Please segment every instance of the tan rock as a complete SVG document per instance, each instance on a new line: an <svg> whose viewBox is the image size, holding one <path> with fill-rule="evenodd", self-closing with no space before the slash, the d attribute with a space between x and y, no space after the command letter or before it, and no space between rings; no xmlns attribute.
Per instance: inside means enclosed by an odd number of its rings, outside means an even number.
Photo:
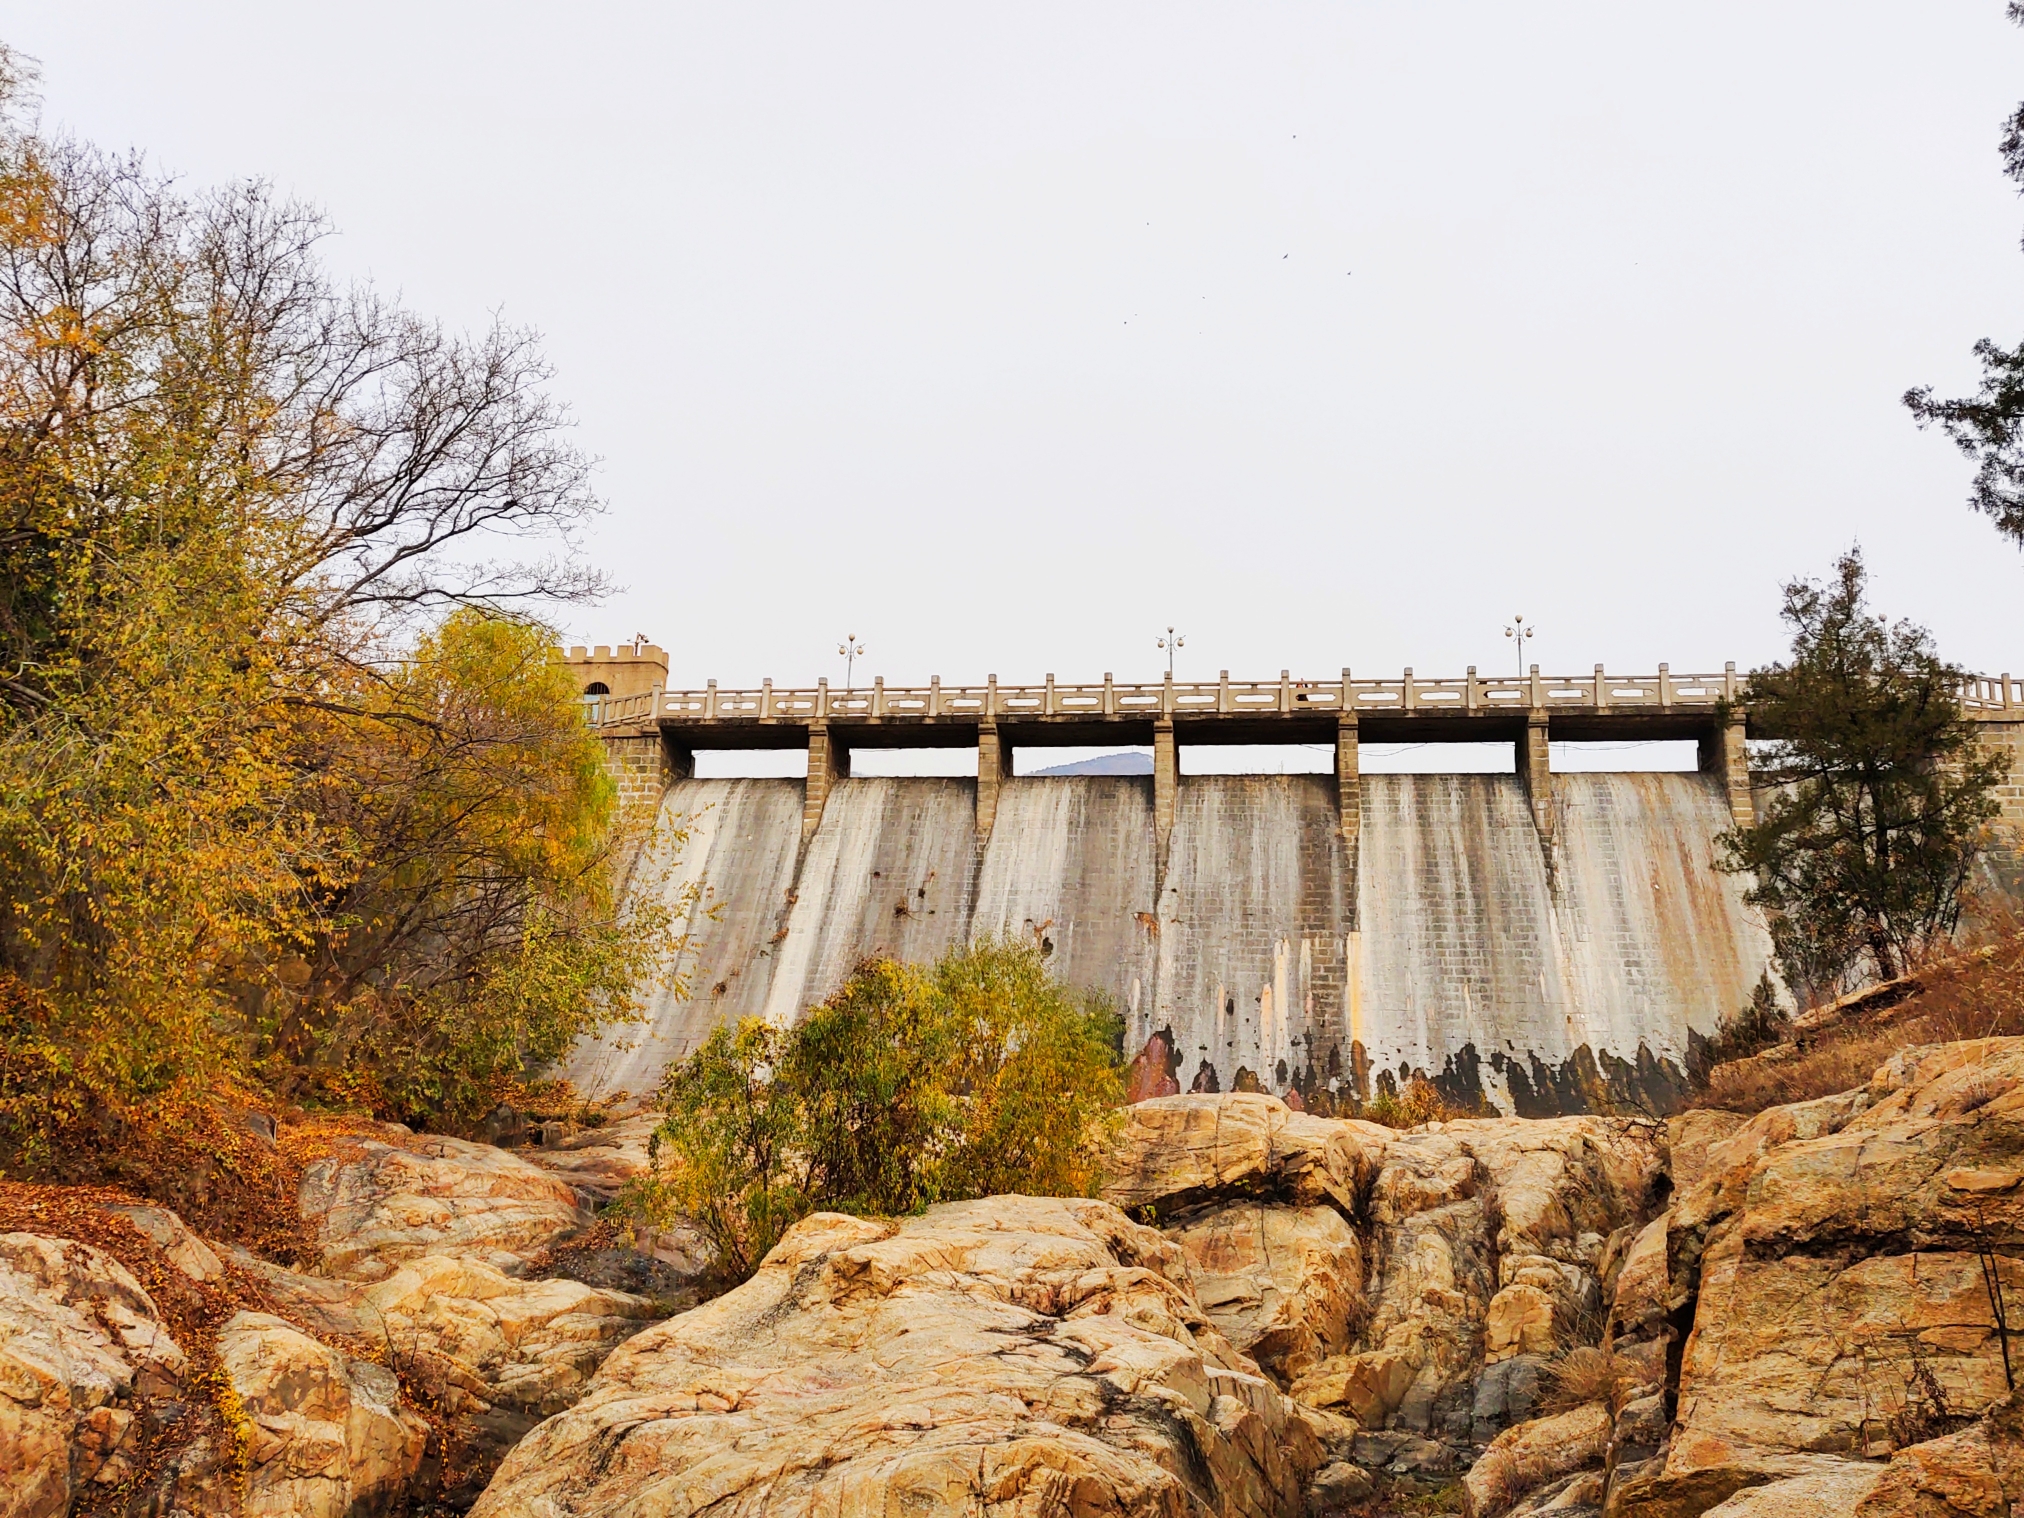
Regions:
<svg viewBox="0 0 2024 1518"><path fill-rule="evenodd" d="M1491 1518L1512 1508L1523 1496L1550 1481L1591 1465L1601 1465L1614 1422L1606 1406L1592 1405L1516 1425L1499 1434L1463 1478L1466 1509L1471 1518Z"/></svg>
<svg viewBox="0 0 2024 1518"><path fill-rule="evenodd" d="M218 1339L219 1359L248 1422L250 1462L241 1512L248 1518L339 1518L387 1505L402 1492L419 1464L427 1437L427 1423L414 1411L401 1407L397 1379L388 1368L345 1356L278 1317L240 1311L223 1326Z"/></svg>
<svg viewBox="0 0 2024 1518"><path fill-rule="evenodd" d="M1838 1461L1824 1464L1812 1472L1744 1489L1708 1510L1708 1518L1849 1518L1885 1475L1882 1465L1863 1461Z"/></svg>
<svg viewBox="0 0 2024 1518"><path fill-rule="evenodd" d="M1749 1120L1743 1115L1715 1109L1694 1109L1668 1118L1664 1126L1664 1140L1668 1156L1669 1172L1676 1194L1683 1194L1697 1185L1708 1170L1710 1149L1732 1137Z"/></svg>
<svg viewBox="0 0 2024 1518"><path fill-rule="evenodd" d="M568 1182L505 1149L433 1135L361 1142L345 1153L318 1161L305 1172L300 1198L301 1216L311 1228L325 1271L362 1282L382 1279L404 1261L432 1254L480 1259L510 1273L519 1270L527 1257L592 1220Z"/></svg>
<svg viewBox="0 0 2024 1518"><path fill-rule="evenodd" d="M114 1258L80 1242L23 1233L0 1235L0 1518L42 1518L69 1513L75 1493L94 1480L117 1481L130 1474L138 1443L135 1410L142 1397L171 1394L180 1388L189 1367L148 1294Z"/></svg>
<svg viewBox="0 0 2024 1518"><path fill-rule="evenodd" d="M554 1143L516 1151L533 1164L568 1182L578 1193L601 1202L613 1199L626 1183L651 1169L649 1150L653 1134L661 1119L657 1113L642 1113L572 1134Z"/></svg>
<svg viewBox="0 0 2024 1518"><path fill-rule="evenodd" d="M1984 1420L1961 1431L1896 1451L1871 1492L1849 1510L1857 1518L2012 1518L2024 1502L2024 1406L2013 1396L1993 1409Z"/></svg>
<svg viewBox="0 0 2024 1518"><path fill-rule="evenodd" d="M105 1208L108 1213L128 1219L185 1276L200 1283L216 1280L224 1274L224 1267L217 1254L172 1211L160 1207L141 1205L116 1205Z"/></svg>
<svg viewBox="0 0 2024 1518"><path fill-rule="evenodd" d="M1656 1337L1664 1330L1670 1295L1667 1267L1667 1220L1663 1215L1640 1229L1626 1253L1616 1279L1610 1317L1610 1332L1612 1343L1642 1341Z"/></svg>
<svg viewBox="0 0 2024 1518"><path fill-rule="evenodd" d="M1181 1249L1102 1202L1001 1197L934 1208L922 1217L886 1223L817 1214L790 1231L750 1283L636 1337L612 1354L576 1406L542 1424L515 1449L473 1511L479 1518L558 1513L656 1518L728 1503L785 1518L806 1514L961 1511L1038 1518L1047 1514L1274 1515L1296 1511L1325 1453L1313 1422L1228 1343L1193 1297Z"/></svg>
<svg viewBox="0 0 2024 1518"><path fill-rule="evenodd" d="M1330 1207L1282 1207L1241 1201L1194 1215L1166 1231L1186 1255L1199 1301L1211 1320L1230 1341L1284 1385L1323 1359L1347 1349L1351 1324L1359 1312L1364 1281L1361 1242L1339 1214Z"/></svg>
<svg viewBox="0 0 2024 1518"><path fill-rule="evenodd" d="M1130 1211L1152 1206L1162 1217L1212 1202L1252 1197L1300 1207L1330 1203L1353 1213L1391 1134L1377 1125L1324 1119L1293 1111L1274 1096L1242 1093L1213 1096L1170 1096L1129 1105L1106 1167L1104 1198Z"/></svg>
<svg viewBox="0 0 2024 1518"><path fill-rule="evenodd" d="M1710 1150L1706 1174L1673 1208L1668 1226L1668 1292L1673 1303L1695 1302L1694 1326L1681 1355L1677 1426L1660 1475L1643 1493L1655 1512L1693 1499L1709 1507L1723 1482L1753 1489L1804 1475L1823 1492L1850 1473L1819 1458L1861 1461L1890 1451L1890 1414L1936 1384L1950 1413L1978 1415L2008 1393L1979 1246L1988 1245L2008 1300L2024 1291L2024 1267L2010 1253L2024 1237L2024 1195L2003 1180L2024 1165L2024 1040L1997 1039L1905 1051L1886 1063L1865 1089L1762 1113ZM1918 1462L1907 1450L1898 1481ZM1791 1486L1793 1503L1813 1487Z"/></svg>

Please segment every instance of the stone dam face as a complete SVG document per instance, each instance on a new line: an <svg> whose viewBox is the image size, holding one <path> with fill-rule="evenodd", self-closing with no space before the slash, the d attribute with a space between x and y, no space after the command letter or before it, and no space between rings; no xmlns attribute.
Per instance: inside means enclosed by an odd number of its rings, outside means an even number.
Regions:
<svg viewBox="0 0 2024 1518"><path fill-rule="evenodd" d="M1714 836L1730 824L1720 780L1695 773L1554 775L1554 843L1544 844L1517 775L1363 775L1356 858L1340 831L1331 776L1181 776L1166 869L1158 869L1152 779L1130 775L1006 780L986 847L976 848L974 780L855 777L835 782L816 832L803 849L801 780L676 780L661 805L689 834L665 876L667 890L700 881L715 915L691 922L700 946L690 998L658 996L648 1021L581 1044L566 1072L588 1095L644 1094L719 1022L755 1014L786 1025L837 987L859 957L877 952L922 961L970 939L1005 935L1038 943L1060 980L1108 993L1123 1015L1139 1091L1260 1089L1295 1097L1310 1110L1344 1112L1417 1072L1454 1097L1529 1116L1588 1109L1605 1100L1665 1110L1683 1089L1690 1052L1771 973L1769 934L1742 900L1743 881L1713 870Z"/></svg>

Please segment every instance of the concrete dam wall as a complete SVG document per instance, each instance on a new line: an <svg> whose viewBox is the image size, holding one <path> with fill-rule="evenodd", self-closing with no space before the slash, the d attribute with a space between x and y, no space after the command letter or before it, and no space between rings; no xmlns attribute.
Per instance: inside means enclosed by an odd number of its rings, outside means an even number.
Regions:
<svg viewBox="0 0 2024 1518"><path fill-rule="evenodd" d="M1163 1086L1185 1090L1269 1089L1315 1110L1342 1112L1418 1071L1454 1096L1529 1115L1584 1109L1606 1099L1666 1108L1683 1086L1691 1043L1745 1003L1770 964L1770 940L1735 879L1712 870L1713 836L1731 824L1726 783L1714 774L1553 775L1548 839L1519 775L1365 775L1349 842L1330 776L1179 776L1165 870L1160 870L1153 780L1128 775L1003 779L988 840L977 847L977 781L839 777L805 846L802 780L674 780L662 800L665 816L687 819L688 841L667 873L671 889L699 880L718 915L692 923L701 945L690 999L659 998L648 1022L581 1045L566 1072L590 1095L644 1094L721 1020L755 1014L790 1024L871 952L924 960L969 939L1006 934L1039 943L1062 981L1108 992L1126 1019L1126 1046Z"/></svg>

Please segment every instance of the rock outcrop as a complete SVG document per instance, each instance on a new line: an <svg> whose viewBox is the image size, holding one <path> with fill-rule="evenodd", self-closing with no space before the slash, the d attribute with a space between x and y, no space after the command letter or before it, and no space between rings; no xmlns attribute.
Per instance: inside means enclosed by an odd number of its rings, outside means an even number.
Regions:
<svg viewBox="0 0 2024 1518"><path fill-rule="evenodd" d="M85 1243L25 1233L0 1234L0 1518L48 1518L69 1512L75 1496L92 1484L115 1485L134 1475L134 1457L145 1441L150 1417L182 1394L189 1367L187 1357L169 1333L151 1296L119 1261Z"/></svg>
<svg viewBox="0 0 2024 1518"><path fill-rule="evenodd" d="M1188 1257L1203 1307L1220 1330L1305 1403L1337 1410L1369 1430L1393 1430L1442 1444L1448 1466L1466 1465L1476 1448L1533 1412L1550 1359L1603 1333L1609 1289L1633 1239L1663 1194L1661 1149L1652 1127L1598 1118L1466 1120L1404 1132L1292 1112L1269 1095L1172 1096L1131 1107L1116 1146L1107 1198L1158 1217Z"/></svg>
<svg viewBox="0 0 2024 1518"><path fill-rule="evenodd" d="M390 1510L404 1494L422 1459L429 1426L416 1411L402 1405L397 1377L385 1366L345 1355L277 1316L241 1311L219 1333L218 1354L243 1422L247 1471L237 1510L246 1518L358 1518Z"/></svg>
<svg viewBox="0 0 2024 1518"><path fill-rule="evenodd" d="M2010 1254L2024 1238L2024 1040L1999 1038L1908 1050L1884 1065L1863 1090L1763 1112L1706 1149L1702 1176L1673 1205L1667 1223L1667 1298L1673 1318L1693 1324L1680 1350L1675 1426L1662 1464L1612 1486L1611 1511L1695 1515L1735 1497L1727 1512L1773 1512L1800 1501L1839 1501L1877 1473L1876 1459L1893 1456L1889 1490L1910 1491L1928 1455L1949 1468L1975 1464L1973 1437L1955 1431L2006 1398L2005 1344L1994 1306L2024 1295L2024 1267ZM1862 1496L1865 1511L1926 1511L1915 1502L1888 1509L1888 1491ZM1982 1459L1983 1484L2000 1479Z"/></svg>
<svg viewBox="0 0 2024 1518"><path fill-rule="evenodd" d="M300 1209L326 1274L359 1281L381 1280L406 1261L432 1255L476 1259L515 1275L532 1254L592 1222L592 1216L568 1181L511 1151L439 1135L357 1140L343 1152L310 1165L302 1182Z"/></svg>
<svg viewBox="0 0 2024 1518"><path fill-rule="evenodd" d="M888 1512L1283 1515L1301 1511L1308 1482L1349 1427L1291 1402L1219 1333L1196 1301L1180 1247L1104 1202L998 1197L932 1208L923 1217L884 1223L819 1213L794 1227L745 1286L634 1338L612 1355L576 1406L538 1427L509 1457L473 1512L479 1518L519 1515L674 1515L713 1506L777 1515Z"/></svg>

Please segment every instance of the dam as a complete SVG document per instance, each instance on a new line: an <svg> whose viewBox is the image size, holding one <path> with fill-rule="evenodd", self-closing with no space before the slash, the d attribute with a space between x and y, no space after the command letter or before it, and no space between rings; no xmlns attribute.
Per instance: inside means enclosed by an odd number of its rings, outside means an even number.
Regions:
<svg viewBox="0 0 2024 1518"><path fill-rule="evenodd" d="M644 1095L720 1022L754 1014L787 1025L835 988L867 953L920 961L987 935L1032 941L1064 983L1104 992L1118 1006L1140 1090L1267 1090L1316 1112L1346 1112L1419 1073L1456 1099L1526 1116L1624 1106L1663 1112L1683 1093L1696 1045L1776 974L1766 925L1743 901L1745 881L1714 870L1715 838L1754 808L1736 675L1544 678L1356 681L1070 686L834 690L666 691L650 656L571 651L595 722L627 787L687 834L658 877L701 885L713 917L693 924L700 946L688 999L659 994L647 1021L581 1044L566 1071L586 1095ZM1696 738L1699 771L1555 774L1547 763L1549 738ZM1438 739L1512 742L1512 774L1360 774L1361 742ZM1191 775L1179 772L1179 742L1315 742L1333 744L1335 774ZM1013 776L1014 746L1151 743L1153 775ZM975 747L977 778L852 777L853 748ZM807 779L695 779L699 748L805 748ZM2024 731L2024 680L1977 686L1989 738L2010 744Z"/></svg>

